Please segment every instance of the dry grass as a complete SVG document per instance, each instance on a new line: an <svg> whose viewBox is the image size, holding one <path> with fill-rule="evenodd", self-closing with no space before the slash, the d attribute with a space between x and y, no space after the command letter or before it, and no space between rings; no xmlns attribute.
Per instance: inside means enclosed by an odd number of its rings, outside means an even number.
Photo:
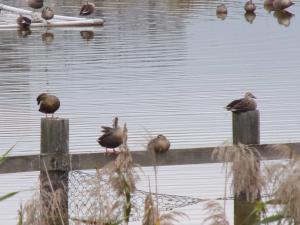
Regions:
<svg viewBox="0 0 300 225"><path fill-rule="evenodd" d="M123 198L124 200L123 212L125 224L128 224L132 207L131 198L132 193L136 190L136 182L140 179L136 167L138 166L133 163L133 160L127 144L127 129L125 124L124 126L123 133L123 143L120 149L120 152L117 157L116 160L108 164L104 167L102 171L108 178L108 182L113 190L117 193L117 196Z"/></svg>
<svg viewBox="0 0 300 225"><path fill-rule="evenodd" d="M288 146L281 145L274 148L274 149L279 151L282 157L289 159L287 160L273 163L265 167L265 175L268 182L267 190L272 197L272 204L281 205L282 207L285 218L292 218L295 224L300 224L300 162L299 155L295 152L291 150Z"/></svg>
<svg viewBox="0 0 300 225"><path fill-rule="evenodd" d="M58 189L53 192L45 192L41 194L39 192L35 193L31 199L25 203L24 209L19 210L19 225L41 225L39 224L47 225L62 224L60 214L63 210L57 207L57 203L59 206L61 203L61 193L62 189ZM42 198L48 200L47 204L43 204Z"/></svg>
<svg viewBox="0 0 300 225"><path fill-rule="evenodd" d="M146 197L145 202L144 210L144 214L142 222L142 225L173 225L179 222L179 218L187 217L185 213L175 211L160 213L157 206L154 201L152 195L151 191Z"/></svg>
<svg viewBox="0 0 300 225"><path fill-rule="evenodd" d="M122 205L120 199L116 198L112 199L104 185L102 184L103 180L103 175L98 169L96 172L96 176L90 178L84 181L84 185L89 187L88 189L84 189L83 193L80 193L80 195L85 196L90 199L92 207L89 208L88 214L79 216L81 208L76 209L78 215L72 218L76 225L84 224L91 225L103 225L118 224L121 222L120 215L120 209Z"/></svg>
<svg viewBox="0 0 300 225"><path fill-rule="evenodd" d="M243 194L248 201L255 201L257 198L265 182L260 170L259 162L260 156L259 152L253 147L241 144L236 145L232 146L225 145L217 147L213 152L212 157L217 160L226 164L231 163L230 168L226 176L233 176L232 182L232 186L235 195L239 196Z"/></svg>
<svg viewBox="0 0 300 225"><path fill-rule="evenodd" d="M204 210L207 214L208 216L203 219L203 224L212 225L229 225L229 223L226 218L225 212L223 207L216 201L210 200L212 201L207 201L205 205L204 206Z"/></svg>

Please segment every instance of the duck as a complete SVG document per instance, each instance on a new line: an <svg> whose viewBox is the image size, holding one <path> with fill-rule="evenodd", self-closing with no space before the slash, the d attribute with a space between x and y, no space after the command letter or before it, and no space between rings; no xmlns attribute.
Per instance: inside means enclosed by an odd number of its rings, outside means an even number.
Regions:
<svg viewBox="0 0 300 225"><path fill-rule="evenodd" d="M82 5L79 15L82 16L87 16L92 14L95 10L95 4L93 3L91 3L87 1L86 4Z"/></svg>
<svg viewBox="0 0 300 225"><path fill-rule="evenodd" d="M47 21L52 19L54 16L54 12L50 7L46 7L42 10L41 17Z"/></svg>
<svg viewBox="0 0 300 225"><path fill-rule="evenodd" d="M264 0L264 6L269 6L273 7L273 4L274 0Z"/></svg>
<svg viewBox="0 0 300 225"><path fill-rule="evenodd" d="M46 118L47 116L47 114L52 114L52 118L53 116L53 114L59 109L60 105L60 101L58 97L54 95L50 95L46 93L41 93L37 98L37 104L40 105L39 111L46 114Z"/></svg>
<svg viewBox="0 0 300 225"><path fill-rule="evenodd" d="M227 8L225 4L221 4L217 6L216 13L219 14L227 14Z"/></svg>
<svg viewBox="0 0 300 225"><path fill-rule="evenodd" d="M28 28L31 24L31 19L30 19L27 17L20 15L19 16L16 21L20 28Z"/></svg>
<svg viewBox="0 0 300 225"><path fill-rule="evenodd" d="M33 8L34 9L39 9L43 7L44 1L42 0L28 0L28 3L29 7Z"/></svg>
<svg viewBox="0 0 300 225"><path fill-rule="evenodd" d="M160 134L158 136L152 139L148 142L147 149L152 152L159 153L164 153L168 151L170 147L170 143L169 141L164 135Z"/></svg>
<svg viewBox="0 0 300 225"><path fill-rule="evenodd" d="M250 0L246 2L244 8L247 13L254 13L255 9L256 11L256 5L251 1L253 0Z"/></svg>
<svg viewBox="0 0 300 225"><path fill-rule="evenodd" d="M236 112L236 113L240 112L244 112L249 111L256 110L257 106L257 105L254 99L256 99L256 98L252 93L248 92L246 92L244 96L245 97L240 99L234 100L225 107L228 111Z"/></svg>
<svg viewBox="0 0 300 225"><path fill-rule="evenodd" d="M103 135L98 138L97 142L98 142L100 146L105 147L106 151L106 153L108 153L108 149L113 149L113 153L116 153L115 148L116 148L122 145L126 136L127 136L127 130L126 123L125 123L123 128L119 127L118 124L118 117L115 117L113 121L113 127L101 126Z"/></svg>
<svg viewBox="0 0 300 225"><path fill-rule="evenodd" d="M294 3L290 0L274 0L273 3L273 7L275 11L280 10L287 9L285 8L291 7L289 6L296 4Z"/></svg>

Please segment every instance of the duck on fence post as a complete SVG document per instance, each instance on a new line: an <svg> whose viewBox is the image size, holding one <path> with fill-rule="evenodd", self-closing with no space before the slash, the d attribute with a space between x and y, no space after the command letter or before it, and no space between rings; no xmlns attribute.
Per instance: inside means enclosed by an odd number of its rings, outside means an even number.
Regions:
<svg viewBox="0 0 300 225"><path fill-rule="evenodd" d="M67 162L69 150L69 120L60 118L41 118L41 144L40 155L41 153L40 162L40 192L42 204L42 224L57 225L68 225L68 164ZM52 209L54 205L55 210ZM47 164L49 166L45 168Z"/></svg>
<svg viewBox="0 0 300 225"><path fill-rule="evenodd" d="M226 106L227 110L232 111L232 120L233 144L235 145L240 143L245 145L256 144L260 144L260 119L259 112L256 108L256 104L254 100L255 97L249 92L247 92L244 98L235 100ZM256 205L256 201L252 202L247 201L246 195L242 193L238 196L234 196L234 225L250 224L254 224L259 221L258 216L253 212ZM260 192L257 197L258 202L260 198ZM259 163L259 160L256 161Z"/></svg>

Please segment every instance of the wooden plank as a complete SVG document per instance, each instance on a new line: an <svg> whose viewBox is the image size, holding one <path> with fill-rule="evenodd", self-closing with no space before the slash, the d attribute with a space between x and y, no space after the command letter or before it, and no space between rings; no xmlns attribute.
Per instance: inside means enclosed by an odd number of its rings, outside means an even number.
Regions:
<svg viewBox="0 0 300 225"><path fill-rule="evenodd" d="M1 9L12 12L17 14L28 15L32 17L35 17L40 16L41 13L33 13L32 11L23 9L10 6L4 4L0 4L0 9ZM87 18L78 17L64 16L58 15L54 15L54 18L52 19L56 19L66 21L85 21L86 19ZM103 19L99 19L102 20L104 23L104 20Z"/></svg>
<svg viewBox="0 0 300 225"><path fill-rule="evenodd" d="M247 145L252 144L260 144L260 119L258 110L249 111L240 113L232 113L232 126L233 144L239 144L239 143ZM260 199L260 193L257 194L255 201L251 201L247 200L246 189L236 194L235 190L234 203L234 225L251 224L255 224L260 220L260 216L254 213L257 203ZM260 174L260 163L258 157L255 166L256 170L256 174ZM235 176L235 172L239 171L233 171L234 180ZM246 176L245 179L249 179Z"/></svg>
<svg viewBox="0 0 300 225"><path fill-rule="evenodd" d="M54 158L47 162L50 163L52 170L49 170L43 158L40 161L40 192L42 209L41 222L42 224L55 225L69 225L68 212L68 168L63 168L63 157ZM41 154L48 154L61 156L69 154L69 120L61 118L41 118ZM57 198L54 198L54 193ZM52 209L55 205L55 210Z"/></svg>
<svg viewBox="0 0 300 225"><path fill-rule="evenodd" d="M0 174L5 173L40 171L40 159L44 160L49 171L70 168L74 170L81 169L89 169L100 168L108 162L113 160L115 156L108 156L101 152L98 153L78 153L67 155L69 154L50 154L36 155L14 156L9 156L6 160L0 167ZM157 156L158 165L163 166L182 165L195 164L216 163L216 161L211 159L211 155L214 147L204 147L200 148L180 149L170 149L167 153ZM281 159L280 153L273 148L274 144L263 144L264 145L254 145L262 155L263 160L272 160ZM133 158L136 163L143 167L155 166L153 158L149 152L143 151L131 151ZM287 143L275 144L276 145L284 145L294 150L300 154L300 142L295 143Z"/></svg>

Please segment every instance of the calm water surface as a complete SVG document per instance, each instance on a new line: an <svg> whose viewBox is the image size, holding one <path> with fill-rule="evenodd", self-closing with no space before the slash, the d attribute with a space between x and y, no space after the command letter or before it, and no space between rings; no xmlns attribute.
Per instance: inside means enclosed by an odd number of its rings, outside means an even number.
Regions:
<svg viewBox="0 0 300 225"><path fill-rule="evenodd" d="M264 10L262 2L257 2L257 10L256 17L244 16L243 1L226 2L229 12L225 21L216 17L215 10L220 1L186 0L131 0L115 1L102 0L95 1L97 8L96 17L105 18L105 27L85 28L34 29L27 36L15 30L0 31L0 150L3 151L18 142L12 154L33 154L39 152L39 133L40 115L35 99L40 92L48 92L58 95L61 100L61 107L56 116L70 118L70 151L75 152L103 151L96 142L100 134L100 125L110 125L114 116L119 116L121 123L126 122L129 130L129 146L131 150L143 150L150 136L162 133L168 136L174 148L214 146L231 140L231 114L224 111L223 106L234 98L241 97L245 91L252 91L258 98L258 103L261 114L261 143L300 141L300 75L300 54L298 50L300 18L294 15L300 8L297 3L290 9L290 13L276 14ZM223 176L219 165L194 166L161 168L160 185L160 192L203 197L218 197L223 195ZM37 172L12 175L0 175L0 194L13 190L36 188ZM21 200L25 201L32 192L24 192L0 205L1 224L15 224L17 207ZM63 0L65 1L45 1L59 14L76 16L83 1ZM190 215L191 220L183 224L198 224L201 216L200 206L185 209ZM26 1L6 0L4 3L19 7L26 7ZM0 22L7 19L0 17ZM228 210L229 218L232 210ZM142 181L141 188L145 186Z"/></svg>

